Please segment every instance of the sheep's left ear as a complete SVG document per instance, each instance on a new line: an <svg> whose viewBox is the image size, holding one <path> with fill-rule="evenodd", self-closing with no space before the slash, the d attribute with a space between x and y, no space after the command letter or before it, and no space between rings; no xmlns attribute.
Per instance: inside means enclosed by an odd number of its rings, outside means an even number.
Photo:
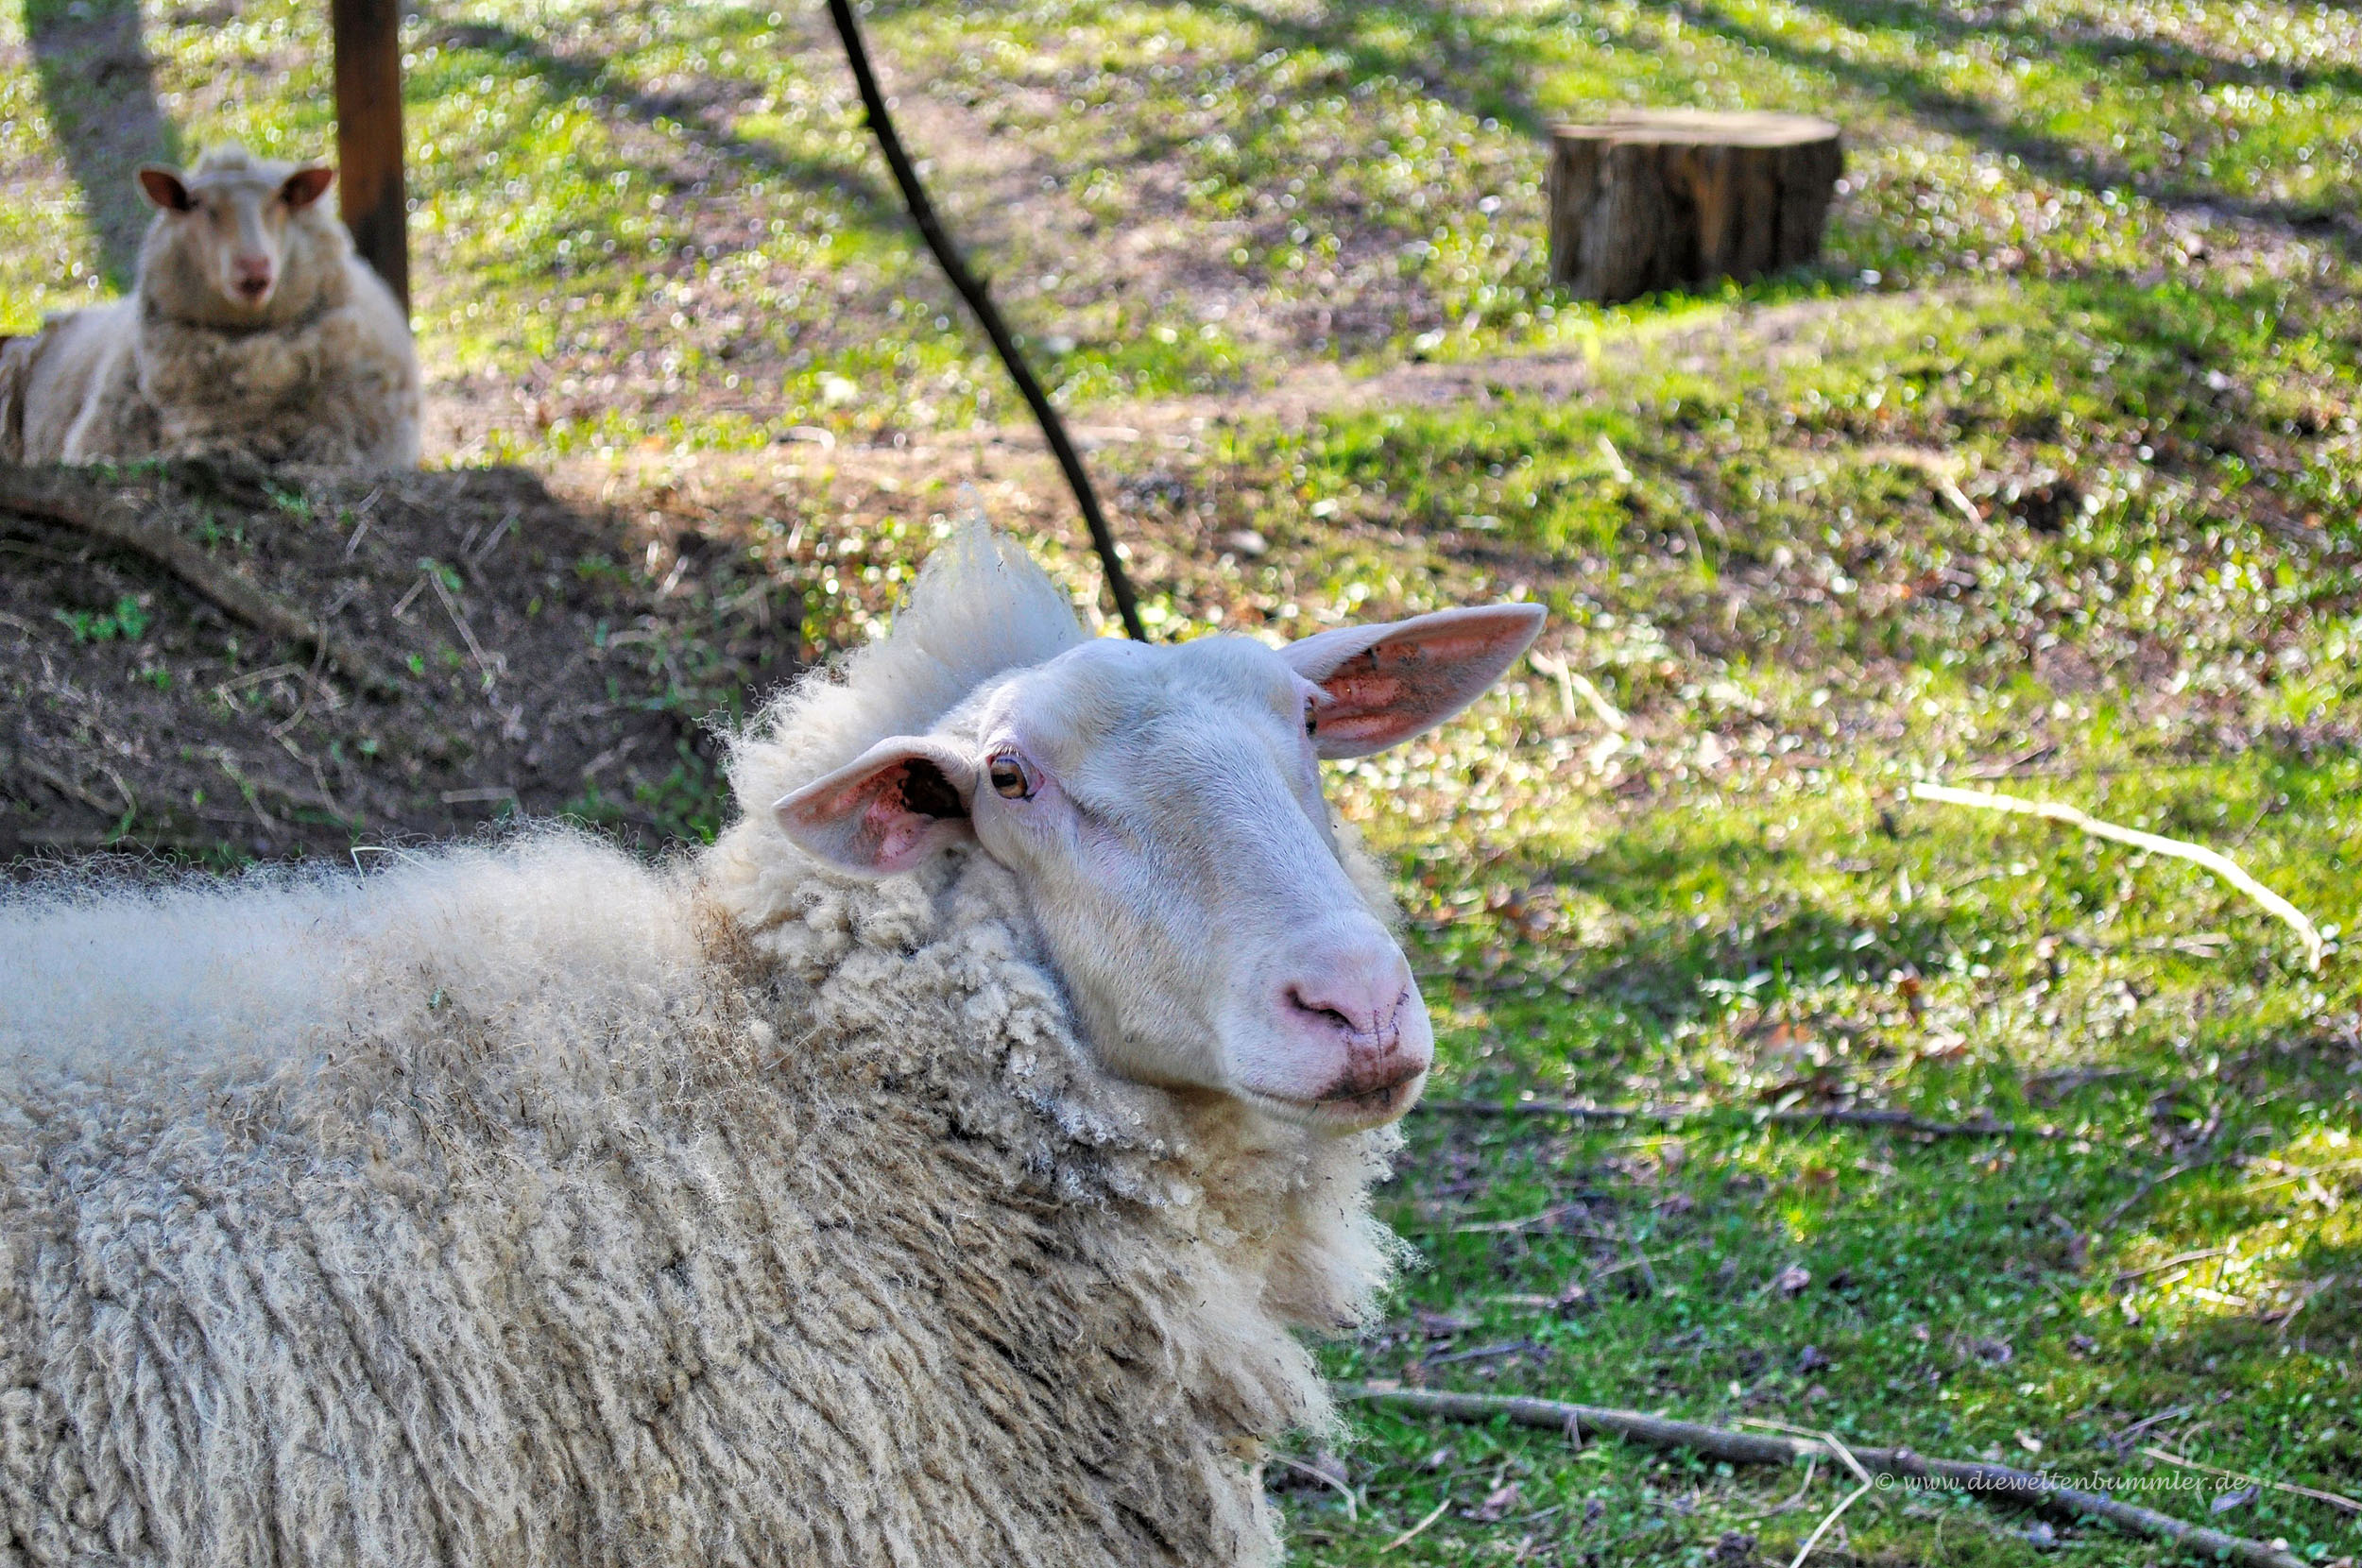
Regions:
<svg viewBox="0 0 2362 1568"><path fill-rule="evenodd" d="M300 211L315 203L328 189L335 178L334 168L323 165L310 165L294 171L282 184L280 195L291 211Z"/></svg>
<svg viewBox="0 0 2362 1568"><path fill-rule="evenodd" d="M141 166L136 172L137 182L148 201L161 210L186 213L195 205L180 171L159 163Z"/></svg>
<svg viewBox="0 0 2362 1568"><path fill-rule="evenodd" d="M932 738L902 737L880 742L855 761L780 799L773 808L776 819L794 843L819 861L861 874L881 876L909 870L938 849L973 836L970 809L977 770L976 759L958 747Z"/></svg>
<svg viewBox="0 0 2362 1568"><path fill-rule="evenodd" d="M1320 687L1326 698L1314 708L1314 748L1323 758L1355 758L1377 752L1433 727L1464 708L1495 682L1536 638L1546 615L1541 606L1529 603L1449 609L1390 623L1327 631L1282 648L1281 656L1301 676Z"/></svg>

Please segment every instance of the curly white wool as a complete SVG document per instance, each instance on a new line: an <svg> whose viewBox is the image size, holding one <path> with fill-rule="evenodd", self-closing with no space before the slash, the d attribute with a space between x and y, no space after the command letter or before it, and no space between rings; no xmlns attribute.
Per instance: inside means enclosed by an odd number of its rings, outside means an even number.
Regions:
<svg viewBox="0 0 2362 1568"><path fill-rule="evenodd" d="M1077 1036L1014 877L984 855L955 851L910 876L860 883L803 861L760 808L785 786L827 773L882 734L921 728L978 684L1081 638L1062 596L1012 548L976 531L938 554L892 637L786 698L736 753L732 776L751 814L702 857L659 870L562 833L435 856L367 878L275 875L226 889L62 883L0 903L0 1562L341 1563L1259 1564L1278 1555L1257 1471L1261 1443L1329 1418L1319 1378L1291 1328L1352 1322L1388 1270L1392 1242L1366 1212L1393 1132L1327 1138L1111 1077Z"/></svg>

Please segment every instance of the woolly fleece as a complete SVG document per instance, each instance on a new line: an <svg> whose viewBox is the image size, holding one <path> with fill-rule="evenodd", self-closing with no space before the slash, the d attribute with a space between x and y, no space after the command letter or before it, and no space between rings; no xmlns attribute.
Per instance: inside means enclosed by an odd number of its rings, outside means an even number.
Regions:
<svg viewBox="0 0 2362 1568"><path fill-rule="evenodd" d="M144 238L136 292L127 299L50 317L40 334L0 348L0 461L76 464L231 453L261 462L383 469L415 468L419 452L420 379L408 325L386 284L353 254L349 231L317 202L289 215L281 282L260 324L225 322L218 292L187 247L194 231L159 212ZM276 186L298 166L255 159L234 146L208 151L188 179L191 190L230 180Z"/></svg>
<svg viewBox="0 0 2362 1568"><path fill-rule="evenodd" d="M913 875L856 883L804 862L763 810L785 784L829 772L884 733L918 730L981 684L1081 638L1065 600L1018 553L977 530L937 554L891 637L787 696L736 752L743 821L698 860L658 871L560 833L436 856L368 878L277 876L145 891L67 881L0 904L0 1564L1266 1564L1278 1553L1258 1474L1261 1442L1330 1416L1295 1327L1337 1329L1364 1312L1392 1253L1365 1199L1396 1142L1391 1131L1325 1140L1235 1106L1117 1081L1076 1035L1014 878L983 854L956 851Z"/></svg>

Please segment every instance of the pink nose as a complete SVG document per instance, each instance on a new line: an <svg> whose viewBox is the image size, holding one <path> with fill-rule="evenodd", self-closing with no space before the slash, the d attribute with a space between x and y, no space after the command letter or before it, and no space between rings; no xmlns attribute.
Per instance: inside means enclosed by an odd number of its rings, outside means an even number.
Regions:
<svg viewBox="0 0 2362 1568"><path fill-rule="evenodd" d="M1381 946L1360 946L1309 965L1281 987L1282 1000L1302 1031L1326 1036L1333 1046L1343 1048L1343 1069L1319 1098L1326 1099L1361 1099L1395 1088L1425 1072L1432 1061L1432 1043L1424 1028L1407 1034L1404 1024L1413 1008L1413 980L1404 957L1389 942Z"/></svg>
<svg viewBox="0 0 2362 1568"><path fill-rule="evenodd" d="M273 266L267 257L242 257L236 259L233 269L234 287L239 294L249 298L259 298L268 292L273 282Z"/></svg>

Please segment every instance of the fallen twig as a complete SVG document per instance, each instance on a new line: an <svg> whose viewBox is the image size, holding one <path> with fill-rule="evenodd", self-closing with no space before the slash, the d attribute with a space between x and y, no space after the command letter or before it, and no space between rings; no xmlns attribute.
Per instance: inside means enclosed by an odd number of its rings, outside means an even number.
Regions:
<svg viewBox="0 0 2362 1568"><path fill-rule="evenodd" d="M1649 1294L1652 1297L1661 1293L1662 1287L1650 1258L1632 1234L1629 1226L1618 1220L1617 1228L1630 1253L1630 1262L1638 1266Z"/></svg>
<svg viewBox="0 0 2362 1568"><path fill-rule="evenodd" d="M2145 1446L2139 1451L2145 1456L2178 1466L2319 1501L2350 1513L2362 1514L2362 1501L2338 1493L2269 1479L2199 1462L2154 1446Z"/></svg>
<svg viewBox="0 0 2362 1568"><path fill-rule="evenodd" d="M1358 1500L1352 1488L1344 1481L1315 1465L1306 1463L1286 1455L1274 1453L1269 1457L1284 1468L1309 1478L1338 1492L1344 1501L1349 1522L1358 1522Z"/></svg>
<svg viewBox="0 0 2362 1568"><path fill-rule="evenodd" d="M1570 1213L1584 1211L1588 1206L1583 1201L1578 1200L1555 1204L1531 1215L1510 1219L1462 1223L1448 1226L1447 1235L1516 1234L1539 1225L1549 1225Z"/></svg>
<svg viewBox="0 0 2362 1568"><path fill-rule="evenodd" d="M1530 1338L1517 1340L1423 1357L1421 1365L1431 1368L1444 1365L1520 1354L1542 1347Z"/></svg>
<svg viewBox="0 0 2362 1568"><path fill-rule="evenodd" d="M2118 1272L2111 1284L2119 1287L2143 1277L2186 1264L2193 1264L2227 1255L2234 1250L2229 1246L2184 1253L2147 1266Z"/></svg>
<svg viewBox="0 0 2362 1568"><path fill-rule="evenodd" d="M1838 1452L1823 1439L1742 1432L1629 1410L1533 1398L1343 1384L1334 1389L1340 1397L1465 1423L1505 1417L1513 1423L1562 1433L1578 1440L1583 1432L1605 1432L1650 1448L1688 1451L1736 1464L1789 1465L1806 1457L1838 1458ZM2145 1539L2171 1542L2203 1555L2258 1568L2304 1568L2301 1559L2266 1543L2193 1525L2146 1508L2064 1487L2049 1477L1990 1463L1930 1458L1905 1448L1855 1446L1849 1454L1875 1476L1932 1479L1977 1495L1988 1494L2072 1518L2103 1522Z"/></svg>
<svg viewBox="0 0 2362 1568"><path fill-rule="evenodd" d="M401 685L323 626L213 559L194 544L153 520L132 492L115 490L65 469L0 465L0 508L60 524L140 555L173 574L182 584L227 613L265 632L317 650L364 688L377 694L398 694Z"/></svg>
<svg viewBox="0 0 2362 1568"><path fill-rule="evenodd" d="M1865 1481L1838 1504L1822 1521L1806 1540L1791 1561L1790 1568L1801 1568L1822 1538L1855 1503L1873 1490L1873 1484Z"/></svg>
<svg viewBox="0 0 2362 1568"><path fill-rule="evenodd" d="M2137 1069L2126 1067L2098 1067L2080 1066L2035 1073L2025 1080L2025 1092L2029 1100L2045 1106L2055 1104L2076 1091L2098 1083L2140 1076Z"/></svg>
<svg viewBox="0 0 2362 1568"><path fill-rule="evenodd" d="M2147 1417L2125 1427L2102 1440L2105 1444L2114 1449L2119 1457L2131 1451L2132 1438L2144 1431L2165 1423L2190 1416L2193 1406L2183 1405L2173 1406Z"/></svg>
<svg viewBox="0 0 2362 1568"><path fill-rule="evenodd" d="M505 673L506 663L504 656L488 653L479 641L455 599L437 572L428 572L428 577L447 614L461 636L488 690L497 673Z"/></svg>
<svg viewBox="0 0 2362 1568"><path fill-rule="evenodd" d="M2176 1164L2142 1182L2135 1190L2112 1208L2095 1231L2096 1236L2112 1232L2129 1213L2161 1187L2184 1175L2218 1163L2222 1156L2217 1154L2199 1159Z"/></svg>
<svg viewBox="0 0 2362 1568"><path fill-rule="evenodd" d="M1959 1123L1930 1121L1902 1111L1873 1109L1796 1109L1755 1113L1717 1107L1639 1106L1600 1106L1564 1100L1524 1100L1504 1104L1489 1100L1422 1100L1423 1110L1446 1114L1483 1116L1558 1116L1571 1119L1599 1122L1638 1121L1675 1125L1719 1116L1740 1117L1751 1123L1799 1126L1826 1124L1880 1128L1922 1137L2008 1137L2021 1131L2015 1124L1989 1118Z"/></svg>
<svg viewBox="0 0 2362 1568"><path fill-rule="evenodd" d="M0 775L26 774L102 815L111 817L118 814L114 806L71 775L32 757L22 755L9 748L0 747Z"/></svg>
<svg viewBox="0 0 2362 1568"><path fill-rule="evenodd" d="M1778 1503L1767 1508L1736 1514L1729 1516L1740 1522L1772 1517L1791 1510L1808 1494L1818 1474L1819 1456L1809 1456L1806 1460L1804 1477L1795 1491Z"/></svg>
<svg viewBox="0 0 2362 1568"><path fill-rule="evenodd" d="M1915 799L2032 816L2077 828L2091 835L2195 863L2214 873L2294 930L2305 951L2309 970L2319 971L2325 946L2313 921L2284 897L2263 885L2235 862L2205 846L2122 827L2092 817L2078 809L2052 802L2033 801L2009 795L1919 782L1910 791Z"/></svg>
<svg viewBox="0 0 2362 1568"><path fill-rule="evenodd" d="M1386 1543L1378 1549L1378 1556L1391 1553L1407 1544L1435 1523L1449 1507L1450 1499L1447 1495L1445 1500L1417 1523Z"/></svg>
<svg viewBox="0 0 2362 1568"><path fill-rule="evenodd" d="M1801 1568L1822 1538L1856 1502L1874 1488L1874 1479L1854 1452L1832 1431L1807 1429L1763 1418L1742 1418L1743 1423L1779 1430L1817 1440L1828 1451L1834 1453L1861 1484L1830 1511L1806 1540L1791 1561L1790 1568ZM1814 1457L1807 1456L1808 1481Z"/></svg>
<svg viewBox="0 0 2362 1568"><path fill-rule="evenodd" d="M2296 1303L2284 1310L2266 1314L2265 1321L2271 1321L2276 1318L2275 1338L2285 1338L2289 1327L2317 1296L2335 1287L2337 1282L2337 1275L2331 1275L2321 1280L2305 1283Z"/></svg>
<svg viewBox="0 0 2362 1568"><path fill-rule="evenodd" d="M281 782L262 775L251 775L240 766L240 760L225 747L215 746L212 753L216 763L246 796L248 805L275 830L281 824L261 807L258 796L265 793L275 795L292 805L324 812L350 829L360 825L332 798L320 792Z"/></svg>

